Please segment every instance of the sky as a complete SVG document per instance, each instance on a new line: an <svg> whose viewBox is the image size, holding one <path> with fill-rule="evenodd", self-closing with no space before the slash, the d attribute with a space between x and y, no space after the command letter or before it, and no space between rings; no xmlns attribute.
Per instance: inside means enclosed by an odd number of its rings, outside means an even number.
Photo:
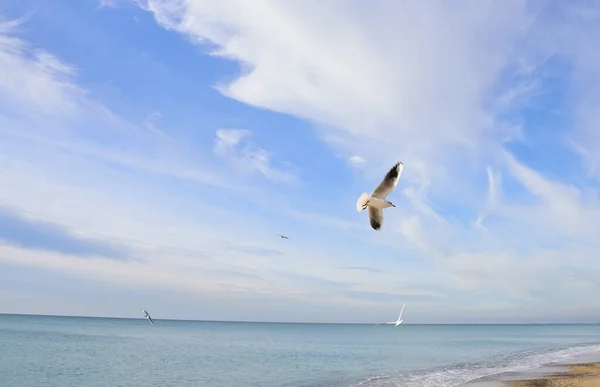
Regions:
<svg viewBox="0 0 600 387"><path fill-rule="evenodd" d="M403 302L405 323L507 323L600 321L600 259L600 183L600 4L588 1L463 0L459 1L246 0L3 0L0 13L0 313L141 317L145 308L156 318L253 321L370 323L395 320ZM366 212L356 212L356 201L362 192L370 192L397 160L405 164L397 189L387 198L397 206L386 210L382 231L371 230Z"/></svg>

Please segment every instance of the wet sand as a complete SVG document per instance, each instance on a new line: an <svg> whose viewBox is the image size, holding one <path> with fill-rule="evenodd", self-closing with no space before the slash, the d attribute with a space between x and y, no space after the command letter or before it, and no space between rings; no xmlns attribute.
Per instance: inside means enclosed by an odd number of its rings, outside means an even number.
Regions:
<svg viewBox="0 0 600 387"><path fill-rule="evenodd" d="M565 373L560 373L553 375L542 377L538 379L513 381L507 383L508 386L517 387L600 387L600 363L590 363L588 364L577 364L568 366L569 371Z"/></svg>

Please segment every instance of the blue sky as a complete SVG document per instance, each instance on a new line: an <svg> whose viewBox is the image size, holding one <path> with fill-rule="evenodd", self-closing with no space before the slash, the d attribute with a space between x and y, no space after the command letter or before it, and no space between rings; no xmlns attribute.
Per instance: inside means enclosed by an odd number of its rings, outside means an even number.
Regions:
<svg viewBox="0 0 600 387"><path fill-rule="evenodd" d="M589 320L598 315L600 204L597 199L600 153L600 58L595 43L600 31L600 6L582 0L559 5L549 1L449 2L267 1L96 0L43 2L7 0L0 8L0 224L0 312L119 316L134 317L145 307L157 318L338 322L376 322L394 319L402 302L407 302L405 322L516 322ZM366 214L355 211L357 196L372 189L398 159L406 165L380 233L370 229Z"/></svg>

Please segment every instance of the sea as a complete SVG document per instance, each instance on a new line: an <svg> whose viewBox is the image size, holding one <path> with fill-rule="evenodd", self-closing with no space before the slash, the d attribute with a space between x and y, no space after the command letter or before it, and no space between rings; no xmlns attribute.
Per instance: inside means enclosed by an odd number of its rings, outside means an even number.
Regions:
<svg viewBox="0 0 600 387"><path fill-rule="evenodd" d="M497 375L533 370L545 364L573 359L578 356L600 354L600 325L421 325L403 324L397 327L376 325L211 322L157 320L152 326L146 319L131 319L13 315L0 315L0 387L124 387L136 386L219 387L249 386L272 387L369 387L392 386L415 387L452 387L479 380L493 380Z"/></svg>

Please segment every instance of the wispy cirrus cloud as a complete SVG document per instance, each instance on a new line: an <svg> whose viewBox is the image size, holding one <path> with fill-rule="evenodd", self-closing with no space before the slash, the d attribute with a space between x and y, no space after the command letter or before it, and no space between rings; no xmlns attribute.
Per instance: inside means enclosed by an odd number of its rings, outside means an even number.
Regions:
<svg viewBox="0 0 600 387"><path fill-rule="evenodd" d="M214 149L215 154L229 161L239 170L249 172L256 172L261 174L268 179L275 181L279 181L289 183L293 183L297 181L296 176L289 172L283 171L272 166L271 154L264 149L257 146L248 139L253 135L249 130L243 129L218 129L216 132L216 139Z"/></svg>
<svg viewBox="0 0 600 387"><path fill-rule="evenodd" d="M344 266L346 267L341 267L341 269L352 270L366 271L367 272L378 273L382 272L381 270L374 268L365 267L357 266Z"/></svg>
<svg viewBox="0 0 600 387"><path fill-rule="evenodd" d="M4 111L9 110L14 113L28 116L41 114L62 118L66 115L75 114L78 110L77 100L85 96L85 91L71 81L71 77L77 73L75 68L59 60L51 54L44 50L31 47L28 43L18 37L19 30L23 28L24 19L10 21L0 20L0 63L3 75L0 79L0 101Z"/></svg>

